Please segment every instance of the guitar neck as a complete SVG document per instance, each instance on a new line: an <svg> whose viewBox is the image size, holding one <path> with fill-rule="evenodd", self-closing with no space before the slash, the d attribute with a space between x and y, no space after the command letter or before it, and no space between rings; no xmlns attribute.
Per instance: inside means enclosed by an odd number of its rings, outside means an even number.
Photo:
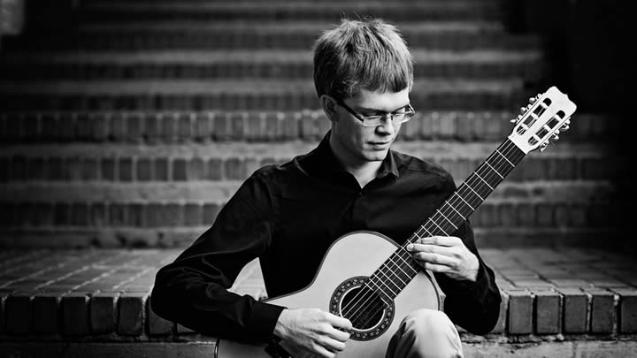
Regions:
<svg viewBox="0 0 637 358"><path fill-rule="evenodd" d="M525 155L511 140L507 138L464 182L411 236L404 245L395 251L370 277L370 285L380 290L390 299L395 298L416 274L419 270L406 249L407 245L421 238L433 236L449 236L456 232L514 168L521 162Z"/></svg>

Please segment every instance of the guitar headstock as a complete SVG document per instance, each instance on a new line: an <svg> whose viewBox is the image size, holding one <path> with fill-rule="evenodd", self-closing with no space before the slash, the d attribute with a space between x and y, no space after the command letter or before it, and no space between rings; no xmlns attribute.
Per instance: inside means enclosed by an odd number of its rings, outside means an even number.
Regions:
<svg viewBox="0 0 637 358"><path fill-rule="evenodd" d="M558 140L560 131L566 131L569 127L571 115L576 111L576 105L570 100L567 95L559 91L556 87L552 86L546 92L530 98L529 105L521 108L521 113L517 118L512 120L516 124L512 132L508 138L520 149L526 154L538 148L545 149L548 145L550 139Z"/></svg>

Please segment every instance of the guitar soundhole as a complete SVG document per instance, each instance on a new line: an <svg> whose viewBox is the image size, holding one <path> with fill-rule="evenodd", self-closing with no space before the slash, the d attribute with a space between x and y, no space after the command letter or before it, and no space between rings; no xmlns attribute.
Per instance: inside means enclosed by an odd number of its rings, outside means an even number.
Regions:
<svg viewBox="0 0 637 358"><path fill-rule="evenodd" d="M358 340L370 340L380 335L388 329L393 319L394 311L393 303L387 304L383 299L379 293L365 285L368 279L367 277L356 277L343 282L335 291L332 296L330 307L330 311L333 313L349 319L352 323L354 329L351 333L351 338Z"/></svg>

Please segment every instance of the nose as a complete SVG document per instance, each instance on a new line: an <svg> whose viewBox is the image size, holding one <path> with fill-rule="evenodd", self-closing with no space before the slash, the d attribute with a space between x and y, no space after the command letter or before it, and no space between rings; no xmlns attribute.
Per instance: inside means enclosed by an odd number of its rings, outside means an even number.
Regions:
<svg viewBox="0 0 637 358"><path fill-rule="evenodd" d="M377 132L384 135L394 135L396 131L396 127L394 124L391 114L387 113L384 117L383 115L383 120L381 124L376 127Z"/></svg>

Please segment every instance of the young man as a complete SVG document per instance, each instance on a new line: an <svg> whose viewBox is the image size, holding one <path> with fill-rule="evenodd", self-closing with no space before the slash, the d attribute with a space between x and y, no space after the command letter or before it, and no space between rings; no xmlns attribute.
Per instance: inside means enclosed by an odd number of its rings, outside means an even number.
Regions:
<svg viewBox="0 0 637 358"><path fill-rule="evenodd" d="M446 171L435 165L390 149L403 123L414 115L409 96L413 81L412 57L395 27L378 20L362 21L344 20L340 26L323 34L316 44L314 58L314 81L321 105L332 126L317 148L282 165L261 168L248 178L221 211L212 227L172 263L158 272L152 296L152 308L160 315L205 334L240 340L267 341L276 336L294 354L332 357L347 346L351 324L348 320L314 308L284 308L226 291L246 263L259 256L268 295L273 297L299 290L310 284L328 247L340 236L355 230L370 230L384 234L401 244L455 189L454 181ZM453 322L474 333L486 333L494 327L499 312L500 296L492 272L479 257L470 227L467 222L453 236L424 238L409 247L414 259L422 268L432 271L446 296L444 312L422 309L407 316L387 347L387 357L462 356L461 343Z"/></svg>

